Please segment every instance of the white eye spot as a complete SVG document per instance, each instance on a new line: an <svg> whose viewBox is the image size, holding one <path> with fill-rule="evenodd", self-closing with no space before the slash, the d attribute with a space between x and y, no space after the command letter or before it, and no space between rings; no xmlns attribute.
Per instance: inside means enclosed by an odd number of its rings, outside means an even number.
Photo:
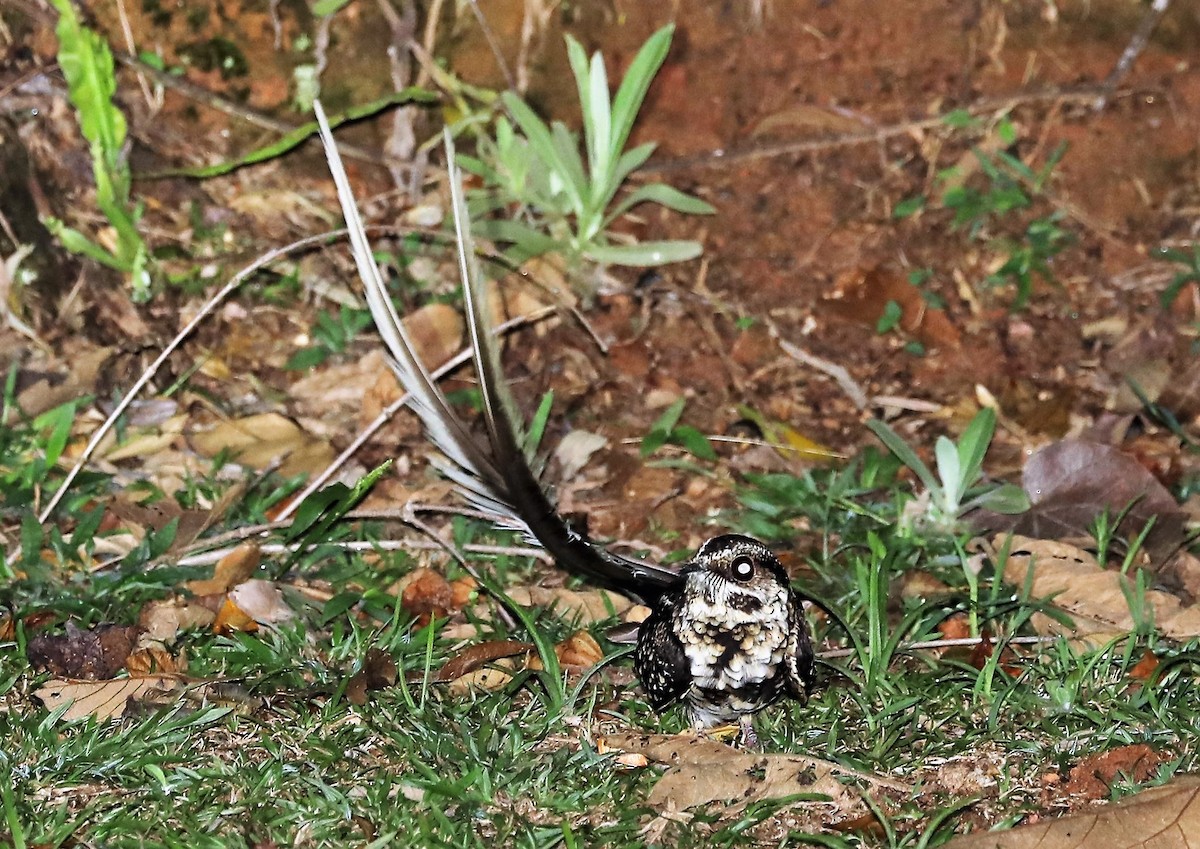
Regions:
<svg viewBox="0 0 1200 849"><path fill-rule="evenodd" d="M754 575L754 564L751 558L745 556L741 556L734 559L731 565L731 572L734 578L743 581L748 580Z"/></svg>

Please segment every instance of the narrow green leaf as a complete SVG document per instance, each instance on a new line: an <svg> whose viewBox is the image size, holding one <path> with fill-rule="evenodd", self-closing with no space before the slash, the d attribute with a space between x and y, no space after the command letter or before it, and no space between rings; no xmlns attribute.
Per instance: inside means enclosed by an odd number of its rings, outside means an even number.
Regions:
<svg viewBox="0 0 1200 849"><path fill-rule="evenodd" d="M691 214L714 214L716 211L714 207L704 201L665 184L656 183L642 186L627 195L610 211L605 220L605 228L638 204L645 202L657 203L675 211Z"/></svg>
<svg viewBox="0 0 1200 849"><path fill-rule="evenodd" d="M650 431L642 441L640 449L640 455L644 458L666 443L671 433L675 428L681 416L686 403L686 399L680 398L668 408L651 427Z"/></svg>
<svg viewBox="0 0 1200 849"><path fill-rule="evenodd" d="M502 101L519 128L529 142L533 152L553 171L559 174L564 183L564 189L569 195L572 207L577 210L583 210L583 199L576 181L571 176L572 170L567 163L563 162L549 127L517 96L511 92L505 92L502 96Z"/></svg>
<svg viewBox="0 0 1200 849"><path fill-rule="evenodd" d="M40 431L50 430L50 435L46 438L45 449L45 459L47 466L51 467L56 464L66 446L74 419L75 409L75 403L72 401L54 408L36 417L34 421L34 428Z"/></svg>
<svg viewBox="0 0 1200 849"><path fill-rule="evenodd" d="M943 500L943 506L952 511L957 510L963 489L960 485L961 472L958 449L950 439L944 436L939 436L935 443L935 456L938 472L941 482L941 492Z"/></svg>
<svg viewBox="0 0 1200 849"><path fill-rule="evenodd" d="M63 224L59 219L48 217L43 222L47 228L60 242L69 251L86 257L121 272L126 272L130 270L121 260L106 249L93 242L80 232Z"/></svg>
<svg viewBox="0 0 1200 849"><path fill-rule="evenodd" d="M523 450L527 458L533 458L537 452L543 437L553 402L553 389L545 393L537 410L531 420L524 438Z"/></svg>
<svg viewBox="0 0 1200 849"><path fill-rule="evenodd" d="M895 431L882 421L877 419L872 419L866 422L867 426L902 463L915 473L931 494L936 494L941 490L938 481L927 466L912 449Z"/></svg>
<svg viewBox="0 0 1200 849"><path fill-rule="evenodd" d="M996 422L996 414L992 408L984 407L975 416L964 431L958 443L958 458L960 462L960 490L964 491L974 483L980 474L983 460L992 439Z"/></svg>
<svg viewBox="0 0 1200 849"><path fill-rule="evenodd" d="M585 248L582 255L597 263L640 267L648 267L689 260L699 256L703 247L696 241L649 241L631 245L592 245Z"/></svg>
<svg viewBox="0 0 1200 849"><path fill-rule="evenodd" d="M674 24L668 24L653 34L641 48L628 69L613 101L612 118L610 137L610 155L614 160L624 148L634 122L643 102L651 82L664 61L669 50L674 30Z"/></svg>
<svg viewBox="0 0 1200 849"><path fill-rule="evenodd" d="M712 461L717 459L716 453L706 435L694 427L687 425L677 425L671 432L669 440L683 447L692 454L701 459Z"/></svg>
<svg viewBox="0 0 1200 849"><path fill-rule="evenodd" d="M980 507L999 513L1008 515L1021 513L1030 509L1031 503L1027 493L1019 486L1009 483L996 488L980 496L974 503Z"/></svg>

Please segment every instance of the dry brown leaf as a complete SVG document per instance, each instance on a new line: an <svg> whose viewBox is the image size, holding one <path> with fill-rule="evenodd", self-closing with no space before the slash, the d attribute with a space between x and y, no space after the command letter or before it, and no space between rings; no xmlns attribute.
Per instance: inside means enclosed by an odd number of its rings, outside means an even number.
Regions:
<svg viewBox="0 0 1200 849"><path fill-rule="evenodd" d="M1014 516L1001 516L983 511L972 514L972 522L986 531L1010 530L1028 537L1047 539L1070 539L1088 535L1096 517L1105 512L1114 517L1124 515L1118 531L1127 539L1139 534L1152 519L1155 523L1143 542L1144 549L1158 565L1179 548L1184 538L1186 517L1169 491L1133 457L1113 447L1089 441L1072 439L1053 443L1041 449L1030 458L1022 473L1022 486L1033 504L1028 511Z"/></svg>
<svg viewBox="0 0 1200 849"><path fill-rule="evenodd" d="M985 831L954 839L944 845L945 849L1085 849L1097 846L1113 849L1184 849L1200 846L1200 777L1184 776L1164 786L1150 789L1115 803L1072 816L1039 821L1033 824L1002 832Z"/></svg>
<svg viewBox="0 0 1200 849"><path fill-rule="evenodd" d="M212 578L187 582L183 586L195 596L215 595L227 592L232 588L248 580L257 570L261 560L261 551L255 543L243 543L221 558L215 566Z"/></svg>
<svg viewBox="0 0 1200 849"><path fill-rule="evenodd" d="M131 701L144 701L153 697L156 702L161 701L160 694L170 694L172 702L187 686L185 679L175 675L153 675L145 677L117 679L101 681L80 681L51 680L33 693L51 711L70 703L62 718L74 720L90 716L100 720L122 717Z"/></svg>
<svg viewBox="0 0 1200 849"><path fill-rule="evenodd" d="M285 603L281 589L274 583L266 580L253 579L244 582L230 590L227 600L260 625L273 625L292 619L295 615L294 611Z"/></svg>
<svg viewBox="0 0 1200 849"><path fill-rule="evenodd" d="M834 777L830 766L818 760L798 755L767 754L739 751L710 739L691 735L615 734L598 741L598 750L638 754L669 767L647 798L646 804L654 808L673 807L677 810L718 802L737 801L725 809L733 813L757 801L805 793L813 793L828 796L832 804L849 807L854 803L843 786Z"/></svg>
<svg viewBox="0 0 1200 849"><path fill-rule="evenodd" d="M533 650L533 643L505 640L503 641L487 641L467 646L452 657L434 674L432 681L436 683L451 682L470 674L499 659L510 657Z"/></svg>
<svg viewBox="0 0 1200 849"><path fill-rule="evenodd" d="M568 621L583 626L606 620L615 615L620 615L632 607L634 603L622 595L602 590L575 591L564 588L549 588L531 586L510 588L507 593L514 603L522 607L546 607Z"/></svg>
<svg viewBox="0 0 1200 849"><path fill-rule="evenodd" d="M111 678L125 666L126 660L134 648L140 629L135 626L103 624L84 630L68 621L65 634L39 634L28 641L27 656L30 664L37 669L48 671L59 677L94 680Z"/></svg>
<svg viewBox="0 0 1200 849"><path fill-rule="evenodd" d="M223 634L236 631L253 633L258 630L259 626L252 616L241 610L235 602L227 595L221 606L212 625L213 631L219 634Z"/></svg>
<svg viewBox="0 0 1200 849"><path fill-rule="evenodd" d="M1071 615L1076 627L1067 633L1073 637L1088 637L1091 643L1097 644L1113 637L1129 633L1135 626L1125 591L1134 592L1132 579L1122 576L1118 571L1102 569L1091 554L1067 543L1013 536L1004 570L1005 581L1022 588L1030 581L1030 594L1036 599L1048 599ZM1155 625L1162 634L1173 639L1186 639L1200 635L1200 609L1194 606L1185 607L1177 597L1159 590L1146 590L1144 599L1147 610L1153 614ZM1035 627L1043 633L1064 633L1064 626L1039 613L1033 620ZM1005 544L1006 536L996 536L994 543L998 549Z"/></svg>
<svg viewBox="0 0 1200 849"><path fill-rule="evenodd" d="M174 656L163 647L151 645L134 651L127 659L125 666L129 673L130 677L136 678L160 674L180 674L185 672L187 667L186 660L181 657Z"/></svg>
<svg viewBox="0 0 1200 849"><path fill-rule="evenodd" d="M348 680L345 690L345 695L348 701L357 706L366 705L368 692L393 686L397 679L397 669L394 659L382 650L374 647L368 650L361 669Z"/></svg>
<svg viewBox="0 0 1200 849"><path fill-rule="evenodd" d="M564 436L554 450L554 457L560 467L559 481L572 481L587 463L591 456L607 445L608 439L602 435L575 428Z"/></svg>
<svg viewBox="0 0 1200 849"><path fill-rule="evenodd" d="M447 688L450 694L457 697L464 697L478 691L492 692L505 688L513 679L513 674L507 670L515 669L515 664L512 658L503 658L495 662L495 666L491 666L473 671L450 682Z"/></svg>
<svg viewBox="0 0 1200 849"><path fill-rule="evenodd" d="M314 438L289 419L276 413L263 413L221 422L207 430L191 434L190 441L192 447L203 456L211 458L224 451L228 451L238 463L261 471L280 461L279 471L281 475L287 476L303 473L316 473L324 469L333 458L333 450L327 442Z"/></svg>
<svg viewBox="0 0 1200 849"><path fill-rule="evenodd" d="M139 615L139 624L144 630L144 635L150 639L169 644L173 642L181 630L189 630L209 627L214 621L217 615L212 609L182 598L175 598L151 601L146 604Z"/></svg>
<svg viewBox="0 0 1200 849"><path fill-rule="evenodd" d="M560 664L566 667L584 668L593 666L603 659L603 649L589 632L580 630L576 632L566 639L555 646L555 652Z"/></svg>
<svg viewBox="0 0 1200 849"><path fill-rule="evenodd" d="M462 346L465 321L456 309L447 304L429 303L404 317L403 323L411 338L423 363L431 370L436 368L454 356Z"/></svg>
<svg viewBox="0 0 1200 849"><path fill-rule="evenodd" d="M444 618L451 607L454 595L451 586L439 572L428 568L419 568L404 576L394 586L393 590L400 595L402 608L416 619L418 625L423 627L433 618Z"/></svg>
<svg viewBox="0 0 1200 849"><path fill-rule="evenodd" d="M896 269L884 266L878 266L868 269L858 268L843 272L837 279L830 295L823 299L822 305L841 318L874 327L884 315L889 304L896 304L901 310L899 326L929 347L953 350L961 346L961 334L944 311L932 309L922 296L921 291Z"/></svg>

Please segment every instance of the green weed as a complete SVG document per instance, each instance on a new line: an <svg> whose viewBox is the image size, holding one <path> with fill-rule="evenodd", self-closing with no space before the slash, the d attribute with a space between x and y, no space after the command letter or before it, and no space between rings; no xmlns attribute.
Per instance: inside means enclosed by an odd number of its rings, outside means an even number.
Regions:
<svg viewBox="0 0 1200 849"><path fill-rule="evenodd" d="M485 187L468 195L477 234L511 245L510 256L517 261L551 252L561 253L574 268L583 260L599 264L652 266L694 258L702 251L699 243L688 241L629 242L609 232L611 225L638 205L649 201L686 214L711 214L712 206L662 183L643 185L617 198L628 177L648 159L656 145L648 142L626 151L627 140L649 87L666 56L674 28L668 25L654 34L638 52L611 102L604 58L597 52L589 61L581 45L569 35L566 42L583 116L583 157L578 137L557 120L548 125L521 99L509 91L500 98L511 120L503 115L495 121L495 138L481 138L478 157L458 156L461 166L484 179ZM488 219L484 216L502 209L504 217Z"/></svg>
<svg viewBox="0 0 1200 849"><path fill-rule="evenodd" d="M98 207L115 232L115 244L110 249L54 218L45 223L66 248L129 276L134 300L142 303L151 297L151 282L148 250L138 230L143 208L131 199L132 177L125 150L127 129L125 117L112 100L117 86L111 49L101 35L82 24L69 0L51 0L59 15L56 31L59 42L58 63L67 82L71 102L77 113L82 134L90 146Z"/></svg>

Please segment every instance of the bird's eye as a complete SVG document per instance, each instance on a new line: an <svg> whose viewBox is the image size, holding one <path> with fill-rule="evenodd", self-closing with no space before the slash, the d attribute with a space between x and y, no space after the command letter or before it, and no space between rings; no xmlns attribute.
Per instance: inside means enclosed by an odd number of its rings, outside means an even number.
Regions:
<svg viewBox="0 0 1200 849"><path fill-rule="evenodd" d="M750 557L744 556L739 556L732 561L730 569L733 577L738 580L745 581L749 580L754 574L754 562Z"/></svg>

